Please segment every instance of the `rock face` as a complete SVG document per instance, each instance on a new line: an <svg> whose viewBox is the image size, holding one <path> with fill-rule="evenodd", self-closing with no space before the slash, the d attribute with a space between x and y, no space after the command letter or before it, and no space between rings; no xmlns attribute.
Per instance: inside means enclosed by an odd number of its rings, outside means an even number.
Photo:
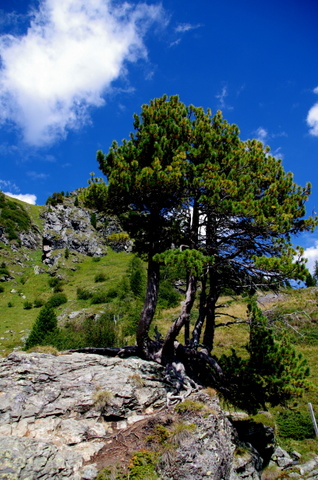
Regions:
<svg viewBox="0 0 318 480"><path fill-rule="evenodd" d="M55 206L49 206L43 213L44 224L43 237L43 262L52 266L57 259L54 253L55 250L64 249L90 256L96 257L106 255L108 243L116 252L123 251L130 251L132 243L123 232L117 219L113 217L106 217L96 214L91 211L72 204L70 200L66 199L64 204L59 204ZM94 227L92 224L92 214L94 217Z"/></svg>
<svg viewBox="0 0 318 480"><path fill-rule="evenodd" d="M177 446L170 457L162 455L158 468L161 480L198 480L202 479L225 480L260 480L262 461L258 451L248 443L237 442L237 434L219 405L217 395L211 396L201 389L190 397L192 402L200 402L206 409L203 414L190 410L182 419L172 406L167 409L167 395L169 388L163 379L165 373L162 366L133 357L125 359L78 353L55 356L42 353L27 353L15 352L0 361L0 479L57 480L95 480L98 471L113 454L115 461L124 461L120 455L128 457L137 449L150 447L140 438L143 431L145 439L155 424L162 422L164 417L170 417L193 427L178 439ZM237 445L244 446L243 453L237 453Z"/></svg>
<svg viewBox="0 0 318 480"><path fill-rule="evenodd" d="M83 478L84 462L89 462L93 457L105 444L104 438L87 441L91 437L104 437L116 427L125 428L129 424L143 418L157 407L164 406L166 399L166 391L162 383L158 381L163 370L160 366L134 358L124 361L117 358L110 358L93 355L76 354L59 356L37 353L32 354L12 353L6 358L0 360L0 389L1 393L0 416L0 466L0 478L58 479L65 478L76 480ZM143 380L143 386L136 386L140 375L146 376L150 380Z"/></svg>
<svg viewBox="0 0 318 480"><path fill-rule="evenodd" d="M43 233L43 262L49 264L55 263L52 254L55 250L68 248L69 250L91 256L100 256L105 255L107 250L104 238L96 230L91 224L91 219L89 211L78 207L67 205L56 205L58 206L48 208L43 215L45 221Z"/></svg>

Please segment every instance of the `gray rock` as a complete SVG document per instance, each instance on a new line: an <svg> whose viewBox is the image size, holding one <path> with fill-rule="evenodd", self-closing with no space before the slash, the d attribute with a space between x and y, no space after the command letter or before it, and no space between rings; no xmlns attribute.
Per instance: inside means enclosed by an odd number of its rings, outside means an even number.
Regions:
<svg viewBox="0 0 318 480"><path fill-rule="evenodd" d="M91 214L89 210L69 204L67 205L58 205L54 207L50 206L43 215L45 221L43 233L43 262L50 265L56 264L58 259L52 254L56 250L68 248L71 251L91 256L104 256L107 252L106 242L102 233L99 233L91 224Z"/></svg>
<svg viewBox="0 0 318 480"><path fill-rule="evenodd" d="M163 368L159 365L134 358L126 360L95 355L75 354L55 356L41 353L28 354L16 352L0 360L0 388L1 394L0 419L1 451L8 460L0 470L0 479L18 478L23 468L29 467L23 474L23 478L38 479L68 478L74 480L82 478L80 468L84 462L89 462L106 443L102 438L119 426L124 427L142 418L156 407L162 407L166 401L166 391L160 380ZM134 375L147 377L137 389ZM46 464L44 475L40 477L38 465ZM65 474L59 473L60 465L64 465ZM91 437L98 437L93 441L86 441ZM32 477L29 471L34 472ZM85 474L87 479L88 469Z"/></svg>
<svg viewBox="0 0 318 480"><path fill-rule="evenodd" d="M83 461L80 455L65 448L61 452L52 444L26 437L20 438L9 436L0 436L0 480L19 480L23 479L32 480L51 480L55 478L60 480L65 479L79 480L82 478L80 472Z"/></svg>
<svg viewBox="0 0 318 480"><path fill-rule="evenodd" d="M0 389L1 393L0 414L0 479L57 480L95 480L97 474L96 457L108 444L110 436L130 429L137 421L148 422L157 409L165 407L167 399L167 386L161 381L165 372L162 366L133 357L125 359L78 353L55 356L47 354L15 352L0 360ZM202 402L209 409L207 414L187 413L184 421L196 426L177 439L177 448L163 455L160 465L161 478L167 480L198 480L202 479L225 480L259 480L262 460L258 452L249 444L244 444L243 454L233 456L236 446L233 441L235 437L232 425L220 407L217 397L210 397L201 390L193 395L193 400Z"/></svg>

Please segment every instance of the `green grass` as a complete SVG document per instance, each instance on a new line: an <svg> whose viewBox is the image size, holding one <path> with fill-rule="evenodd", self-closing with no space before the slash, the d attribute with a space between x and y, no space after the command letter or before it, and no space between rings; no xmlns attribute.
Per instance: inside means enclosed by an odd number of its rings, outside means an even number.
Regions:
<svg viewBox="0 0 318 480"><path fill-rule="evenodd" d="M38 298L45 302L53 295L53 288L49 287L50 269L41 263L41 252L27 252L28 259L26 261L26 252L22 249L17 253L3 247L0 251L0 263L5 262L14 279L0 285L5 289L0 294L0 354L5 355L15 348L23 348L23 339L29 332L39 312L39 308L24 309L25 300L33 303ZM62 289L68 300L66 304L59 306L56 310L58 315L66 315L74 311L86 309L92 314L100 311L103 306L99 305L91 305L89 300L77 300L77 288L79 287L96 291L102 288L106 291L116 287L126 272L131 255L124 252L116 253L109 249L108 254L97 262L91 257L71 254L67 260L62 254L60 261L60 266L57 273L63 278ZM101 284L95 282L95 277L98 273L106 275L106 281ZM37 275L33 272L36 265L47 272ZM9 302L12 306L8 306Z"/></svg>

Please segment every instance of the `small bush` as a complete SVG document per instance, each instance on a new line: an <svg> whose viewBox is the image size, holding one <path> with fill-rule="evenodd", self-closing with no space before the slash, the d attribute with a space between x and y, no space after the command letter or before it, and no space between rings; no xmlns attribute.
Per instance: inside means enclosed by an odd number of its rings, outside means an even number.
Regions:
<svg viewBox="0 0 318 480"><path fill-rule="evenodd" d="M113 347L120 343L120 341L118 337L117 326L114 321L114 316L110 311L109 313L105 313L100 316L96 318L89 318L83 323L83 327L85 339L85 343L87 346L102 347Z"/></svg>
<svg viewBox="0 0 318 480"><path fill-rule="evenodd" d="M38 308L42 307L45 303L43 299L35 299L33 304L34 308Z"/></svg>
<svg viewBox="0 0 318 480"><path fill-rule="evenodd" d="M14 306L12 302L10 300L7 305L10 309L11 308Z"/></svg>
<svg viewBox="0 0 318 480"><path fill-rule="evenodd" d="M96 263L100 262L101 258L99 257L92 257L92 262Z"/></svg>
<svg viewBox="0 0 318 480"><path fill-rule="evenodd" d="M302 440L312 438L314 437L314 430L309 413L307 414L297 411L292 411L288 410L277 414L276 420L278 427L278 432L279 436L285 438L289 438L297 440Z"/></svg>
<svg viewBox="0 0 318 480"><path fill-rule="evenodd" d="M95 276L95 283L97 283L106 281L106 275L103 273L97 273Z"/></svg>
<svg viewBox="0 0 318 480"><path fill-rule="evenodd" d="M185 400L179 404L175 407L175 411L180 414L193 413L201 412L204 408L205 407L203 403L190 400Z"/></svg>
<svg viewBox="0 0 318 480"><path fill-rule="evenodd" d="M180 297L181 299L180 293L173 287L169 281L163 281L160 286L159 291L158 300L158 304L159 308L167 309L168 308L172 308L178 306L180 302Z"/></svg>
<svg viewBox="0 0 318 480"><path fill-rule="evenodd" d="M95 392L92 399L94 404L95 408L101 411L103 411L104 410L106 406L111 405L113 402L113 396L112 392L104 390L97 390L99 391Z"/></svg>
<svg viewBox="0 0 318 480"><path fill-rule="evenodd" d="M108 297L106 292L102 291L94 292L91 298L91 303L94 304L98 304L107 303L109 297Z"/></svg>
<svg viewBox="0 0 318 480"><path fill-rule="evenodd" d="M33 305L32 302L28 301L25 301L23 305L23 308L27 310L32 309Z"/></svg>
<svg viewBox="0 0 318 480"><path fill-rule="evenodd" d="M3 293L5 289L4 288L1 284L0 286L0 293Z"/></svg>
<svg viewBox="0 0 318 480"><path fill-rule="evenodd" d="M118 287L113 287L115 288L112 288L107 291L101 291L101 290L94 293L93 294L91 298L91 303L94 304L108 303L118 297Z"/></svg>
<svg viewBox="0 0 318 480"><path fill-rule="evenodd" d="M92 213L90 217L90 221L92 226L96 229L97 222L96 213Z"/></svg>
<svg viewBox="0 0 318 480"><path fill-rule="evenodd" d="M48 283L51 288L53 288L60 284L61 284L61 279L60 279L57 277L51 277L50 279L49 277Z"/></svg>
<svg viewBox="0 0 318 480"><path fill-rule="evenodd" d="M132 456L131 461L129 467L129 479L134 480L160 480L156 472L156 467L158 460L158 456L155 452L147 451L141 451L136 453Z"/></svg>
<svg viewBox="0 0 318 480"><path fill-rule="evenodd" d="M67 298L65 294L61 293L57 293L53 295L52 295L50 299L48 300L47 305L50 307L54 308L59 306L65 303L67 303Z"/></svg>
<svg viewBox="0 0 318 480"><path fill-rule="evenodd" d="M7 268L5 267L1 267L0 270L0 275L4 275L9 276L10 274Z"/></svg>
<svg viewBox="0 0 318 480"><path fill-rule="evenodd" d="M86 300L90 299L93 295L93 292L90 291L86 289L78 287L77 290L77 299L82 300Z"/></svg>

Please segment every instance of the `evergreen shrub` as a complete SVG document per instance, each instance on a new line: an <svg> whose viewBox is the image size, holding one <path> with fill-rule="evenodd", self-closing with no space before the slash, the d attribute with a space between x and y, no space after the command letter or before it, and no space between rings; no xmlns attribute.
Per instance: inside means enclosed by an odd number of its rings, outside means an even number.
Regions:
<svg viewBox="0 0 318 480"><path fill-rule="evenodd" d="M297 440L301 440L313 438L315 437L315 434L312 422L309 413L291 410L286 410L278 414L276 418L276 422L278 427L278 433L280 437L285 438L289 438Z"/></svg>
<svg viewBox="0 0 318 480"><path fill-rule="evenodd" d="M67 302L67 298L65 294L61 293L57 293L53 295L52 295L49 300L48 299L47 305L53 308L56 307L57 307Z"/></svg>
<svg viewBox="0 0 318 480"><path fill-rule="evenodd" d="M48 336L57 330L57 318L53 308L47 304L40 310L40 311L38 316L25 343L25 351L32 347L36 345L42 345L46 344L47 338Z"/></svg>

